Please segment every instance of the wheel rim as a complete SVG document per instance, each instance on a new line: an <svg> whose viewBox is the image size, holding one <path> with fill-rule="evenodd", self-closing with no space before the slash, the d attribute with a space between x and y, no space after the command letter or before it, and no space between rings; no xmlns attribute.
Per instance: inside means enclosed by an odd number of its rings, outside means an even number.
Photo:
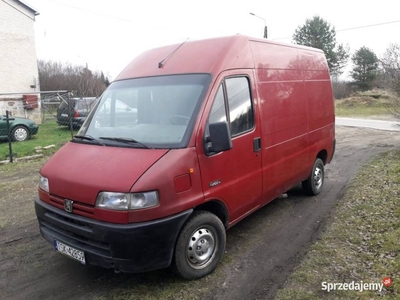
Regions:
<svg viewBox="0 0 400 300"><path fill-rule="evenodd" d="M318 165L315 169L314 174L314 185L317 190L319 190L321 187L323 183L323 171Z"/></svg>
<svg viewBox="0 0 400 300"><path fill-rule="evenodd" d="M19 141L22 141L26 139L27 137L27 132L26 130L22 128L18 128L18 130L17 128L14 134L15 139Z"/></svg>
<svg viewBox="0 0 400 300"><path fill-rule="evenodd" d="M216 234L212 228L205 226L195 230L191 236L188 243L187 252L187 260L190 266L196 269L200 269L204 268L211 263L214 254L217 246Z"/></svg>

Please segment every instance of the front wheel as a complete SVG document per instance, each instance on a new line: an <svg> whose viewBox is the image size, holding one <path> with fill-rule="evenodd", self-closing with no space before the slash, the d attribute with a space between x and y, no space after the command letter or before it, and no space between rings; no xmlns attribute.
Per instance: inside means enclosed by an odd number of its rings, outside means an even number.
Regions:
<svg viewBox="0 0 400 300"><path fill-rule="evenodd" d="M13 129L12 134L12 139L15 141L24 141L28 139L29 139L30 135L28 130L26 127L22 126L17 126Z"/></svg>
<svg viewBox="0 0 400 300"><path fill-rule="evenodd" d="M185 224L178 238L175 249L174 260L174 267L178 274L187 279L193 280L203 277L213 272L216 268L224 253L226 241L226 234L224 226L220 219L215 215L206 211L195 211L191 218Z"/></svg>
<svg viewBox="0 0 400 300"><path fill-rule="evenodd" d="M302 186L308 195L318 195L321 191L323 186L324 180L324 164L322 160L318 158L317 158L314 163L311 173L308 179L302 182Z"/></svg>

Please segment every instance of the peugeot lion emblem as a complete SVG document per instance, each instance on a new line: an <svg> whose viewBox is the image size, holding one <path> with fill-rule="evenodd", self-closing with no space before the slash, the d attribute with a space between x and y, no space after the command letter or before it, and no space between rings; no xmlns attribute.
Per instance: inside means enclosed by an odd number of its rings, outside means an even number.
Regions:
<svg viewBox="0 0 400 300"><path fill-rule="evenodd" d="M64 208L66 212L72 213L73 207L73 201L71 200L65 199L64 202Z"/></svg>

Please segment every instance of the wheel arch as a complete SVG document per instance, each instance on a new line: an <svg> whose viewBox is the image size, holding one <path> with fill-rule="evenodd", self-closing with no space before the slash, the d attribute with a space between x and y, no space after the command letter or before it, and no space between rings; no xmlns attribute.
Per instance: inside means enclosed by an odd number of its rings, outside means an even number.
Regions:
<svg viewBox="0 0 400 300"><path fill-rule="evenodd" d="M316 159L318 158L322 160L324 164L325 165L327 161L328 153L326 149L321 150L318 154L317 153Z"/></svg>
<svg viewBox="0 0 400 300"><path fill-rule="evenodd" d="M11 125L10 123L10 131L12 131L17 127L24 127L29 133L29 128L28 126L24 124L19 123L17 124L13 124Z"/></svg>
<svg viewBox="0 0 400 300"><path fill-rule="evenodd" d="M229 221L229 215L228 210L224 203L218 200L211 200L198 206L194 208L194 211L203 210L203 211L207 211L214 214L221 220L224 225L225 229L227 229Z"/></svg>

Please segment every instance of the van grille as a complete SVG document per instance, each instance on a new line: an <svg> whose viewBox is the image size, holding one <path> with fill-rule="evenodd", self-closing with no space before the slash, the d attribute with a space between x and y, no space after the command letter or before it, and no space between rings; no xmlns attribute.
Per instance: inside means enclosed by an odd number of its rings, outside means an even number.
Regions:
<svg viewBox="0 0 400 300"><path fill-rule="evenodd" d="M41 223L41 230L45 233L49 234L55 238L70 244L71 246L75 246L87 251L88 250L106 256L111 256L109 244L86 237L80 234L75 233L70 230L60 227L59 224L71 224L71 228L76 228L79 232L93 234L93 232L90 224L85 222L62 216L48 210L45 214L49 221L42 219L40 223Z"/></svg>
<svg viewBox="0 0 400 300"><path fill-rule="evenodd" d="M94 211L94 207L90 205L79 202L74 201L73 206L73 213L79 215L86 217L93 218ZM50 201L52 205L60 209L64 210L64 202L65 198L62 198L53 194L50 194Z"/></svg>

